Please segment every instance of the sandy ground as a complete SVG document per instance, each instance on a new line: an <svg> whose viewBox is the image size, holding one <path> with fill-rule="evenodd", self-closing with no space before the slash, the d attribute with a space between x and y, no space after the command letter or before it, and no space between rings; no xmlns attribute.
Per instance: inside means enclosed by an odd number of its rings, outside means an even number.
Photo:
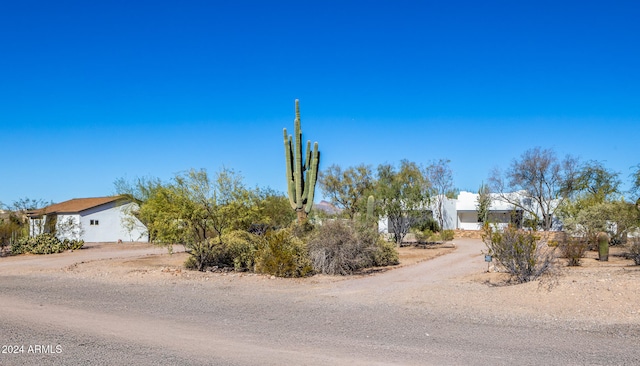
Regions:
<svg viewBox="0 0 640 366"><path fill-rule="evenodd" d="M315 276L298 280L246 273L192 272L181 267L188 255L178 246L170 256L165 249L145 244L91 244L79 251L47 256L30 255L0 258L0 311L3 315L0 338L3 344L50 343L63 346L64 352L57 356L0 355L0 364L231 364L403 364L634 364L640 363L640 269L621 256L622 248L612 248L609 262L597 262L595 252L589 252L581 267L559 266L558 276L520 285L507 285L504 273L488 272L483 254L484 246L478 239L456 239L449 245L421 249L410 247L400 248L401 264L353 276Z"/></svg>
<svg viewBox="0 0 640 366"><path fill-rule="evenodd" d="M509 277L484 261L482 251L486 249L480 241L472 239L457 239L450 243L420 248L410 246L400 248L400 265L375 269L356 276L327 276L321 275L300 279L287 279L242 272L214 273L185 270L182 265L188 256L182 246L174 246L173 254L168 254L167 249L143 243L90 243L78 251L45 256L39 255L27 255L0 258L0 273L5 275L56 274L116 283L165 283L179 281L214 281L228 278L278 288L284 284L300 286L325 286L333 291L345 293L364 292L368 296L390 296L399 301L425 301L428 305L436 302L422 299L420 295L428 286L429 298L453 310L465 303L465 312L470 305L477 312L494 313L496 308L502 308L513 314L546 318L551 321L558 318L608 324L627 323L640 324L640 267L623 257L624 247L612 247L608 263L597 261L597 252L589 251L579 267L567 267L561 258L556 268L556 275L526 284L513 285L508 283ZM445 255L449 258L429 273L414 265Z"/></svg>

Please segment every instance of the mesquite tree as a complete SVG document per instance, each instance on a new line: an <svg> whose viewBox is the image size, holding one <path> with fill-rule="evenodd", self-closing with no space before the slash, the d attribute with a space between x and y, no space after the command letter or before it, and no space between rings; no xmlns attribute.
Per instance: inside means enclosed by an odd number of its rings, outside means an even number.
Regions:
<svg viewBox="0 0 640 366"><path fill-rule="evenodd" d="M538 147L525 151L519 158L512 161L511 165L504 175L499 170L495 170L490 178L491 190L496 193L499 199L528 214L534 221L533 228L537 229L538 225L544 230L551 230L553 223L553 217L558 209L570 198L575 189L579 166L576 158L569 156L560 161L553 150Z"/></svg>

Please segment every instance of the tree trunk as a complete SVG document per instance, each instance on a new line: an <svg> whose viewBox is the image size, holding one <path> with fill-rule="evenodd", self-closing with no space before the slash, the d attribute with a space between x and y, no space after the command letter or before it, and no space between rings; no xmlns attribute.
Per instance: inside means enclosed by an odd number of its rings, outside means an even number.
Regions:
<svg viewBox="0 0 640 366"><path fill-rule="evenodd" d="M307 218L307 213L302 209L296 211L297 215L298 224L301 224L305 222Z"/></svg>

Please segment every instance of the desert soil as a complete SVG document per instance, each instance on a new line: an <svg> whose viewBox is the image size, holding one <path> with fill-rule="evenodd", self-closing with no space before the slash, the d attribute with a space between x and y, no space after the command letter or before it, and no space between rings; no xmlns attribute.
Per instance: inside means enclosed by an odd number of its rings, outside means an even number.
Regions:
<svg viewBox="0 0 640 366"><path fill-rule="evenodd" d="M166 249L144 244L87 244L83 250L47 256L27 255L0 259L0 365L55 364L149 364L271 365L296 364L475 365L550 364L579 365L591 364L640 365L640 268L622 256L623 248L613 248L608 262L597 262L596 253L589 252L581 267L559 266L558 275L522 285L508 285L505 273L488 272L482 251L485 246L477 239L456 239L450 244L423 249L411 247L401 248L401 265L347 277L319 275L301 279L286 279L247 273L192 272L181 267L188 255L178 245L170 256Z"/></svg>

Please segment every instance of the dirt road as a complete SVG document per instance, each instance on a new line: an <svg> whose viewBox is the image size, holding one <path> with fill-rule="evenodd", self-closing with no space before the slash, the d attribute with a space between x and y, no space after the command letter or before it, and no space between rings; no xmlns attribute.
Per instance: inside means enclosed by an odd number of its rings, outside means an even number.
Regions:
<svg viewBox="0 0 640 366"><path fill-rule="evenodd" d="M119 250L118 256L94 253L105 258L122 258L118 261L83 257L84 264L74 266L64 254L59 256L59 266L51 261L35 270L16 270L15 258L0 258L0 346L23 346L23 351L14 354L0 353L0 365L112 364L169 365L344 365L527 365L554 364L573 365L640 364L640 322L635 314L609 321L589 321L591 315L574 317L560 312L548 311L542 301L530 305L541 309L540 314L520 300L505 301L515 293L536 293L547 302L572 297L551 295L546 291L532 290L531 286L494 288L471 278L487 269L481 254L482 243L471 240L457 240L457 251L426 262L373 275L350 278L315 277L301 280L275 279L266 276L177 272L165 267L145 272L121 265L137 255ZM51 354L36 353L34 345L40 345ZM584 311L596 305L585 304ZM138 255L147 255L141 247Z"/></svg>

